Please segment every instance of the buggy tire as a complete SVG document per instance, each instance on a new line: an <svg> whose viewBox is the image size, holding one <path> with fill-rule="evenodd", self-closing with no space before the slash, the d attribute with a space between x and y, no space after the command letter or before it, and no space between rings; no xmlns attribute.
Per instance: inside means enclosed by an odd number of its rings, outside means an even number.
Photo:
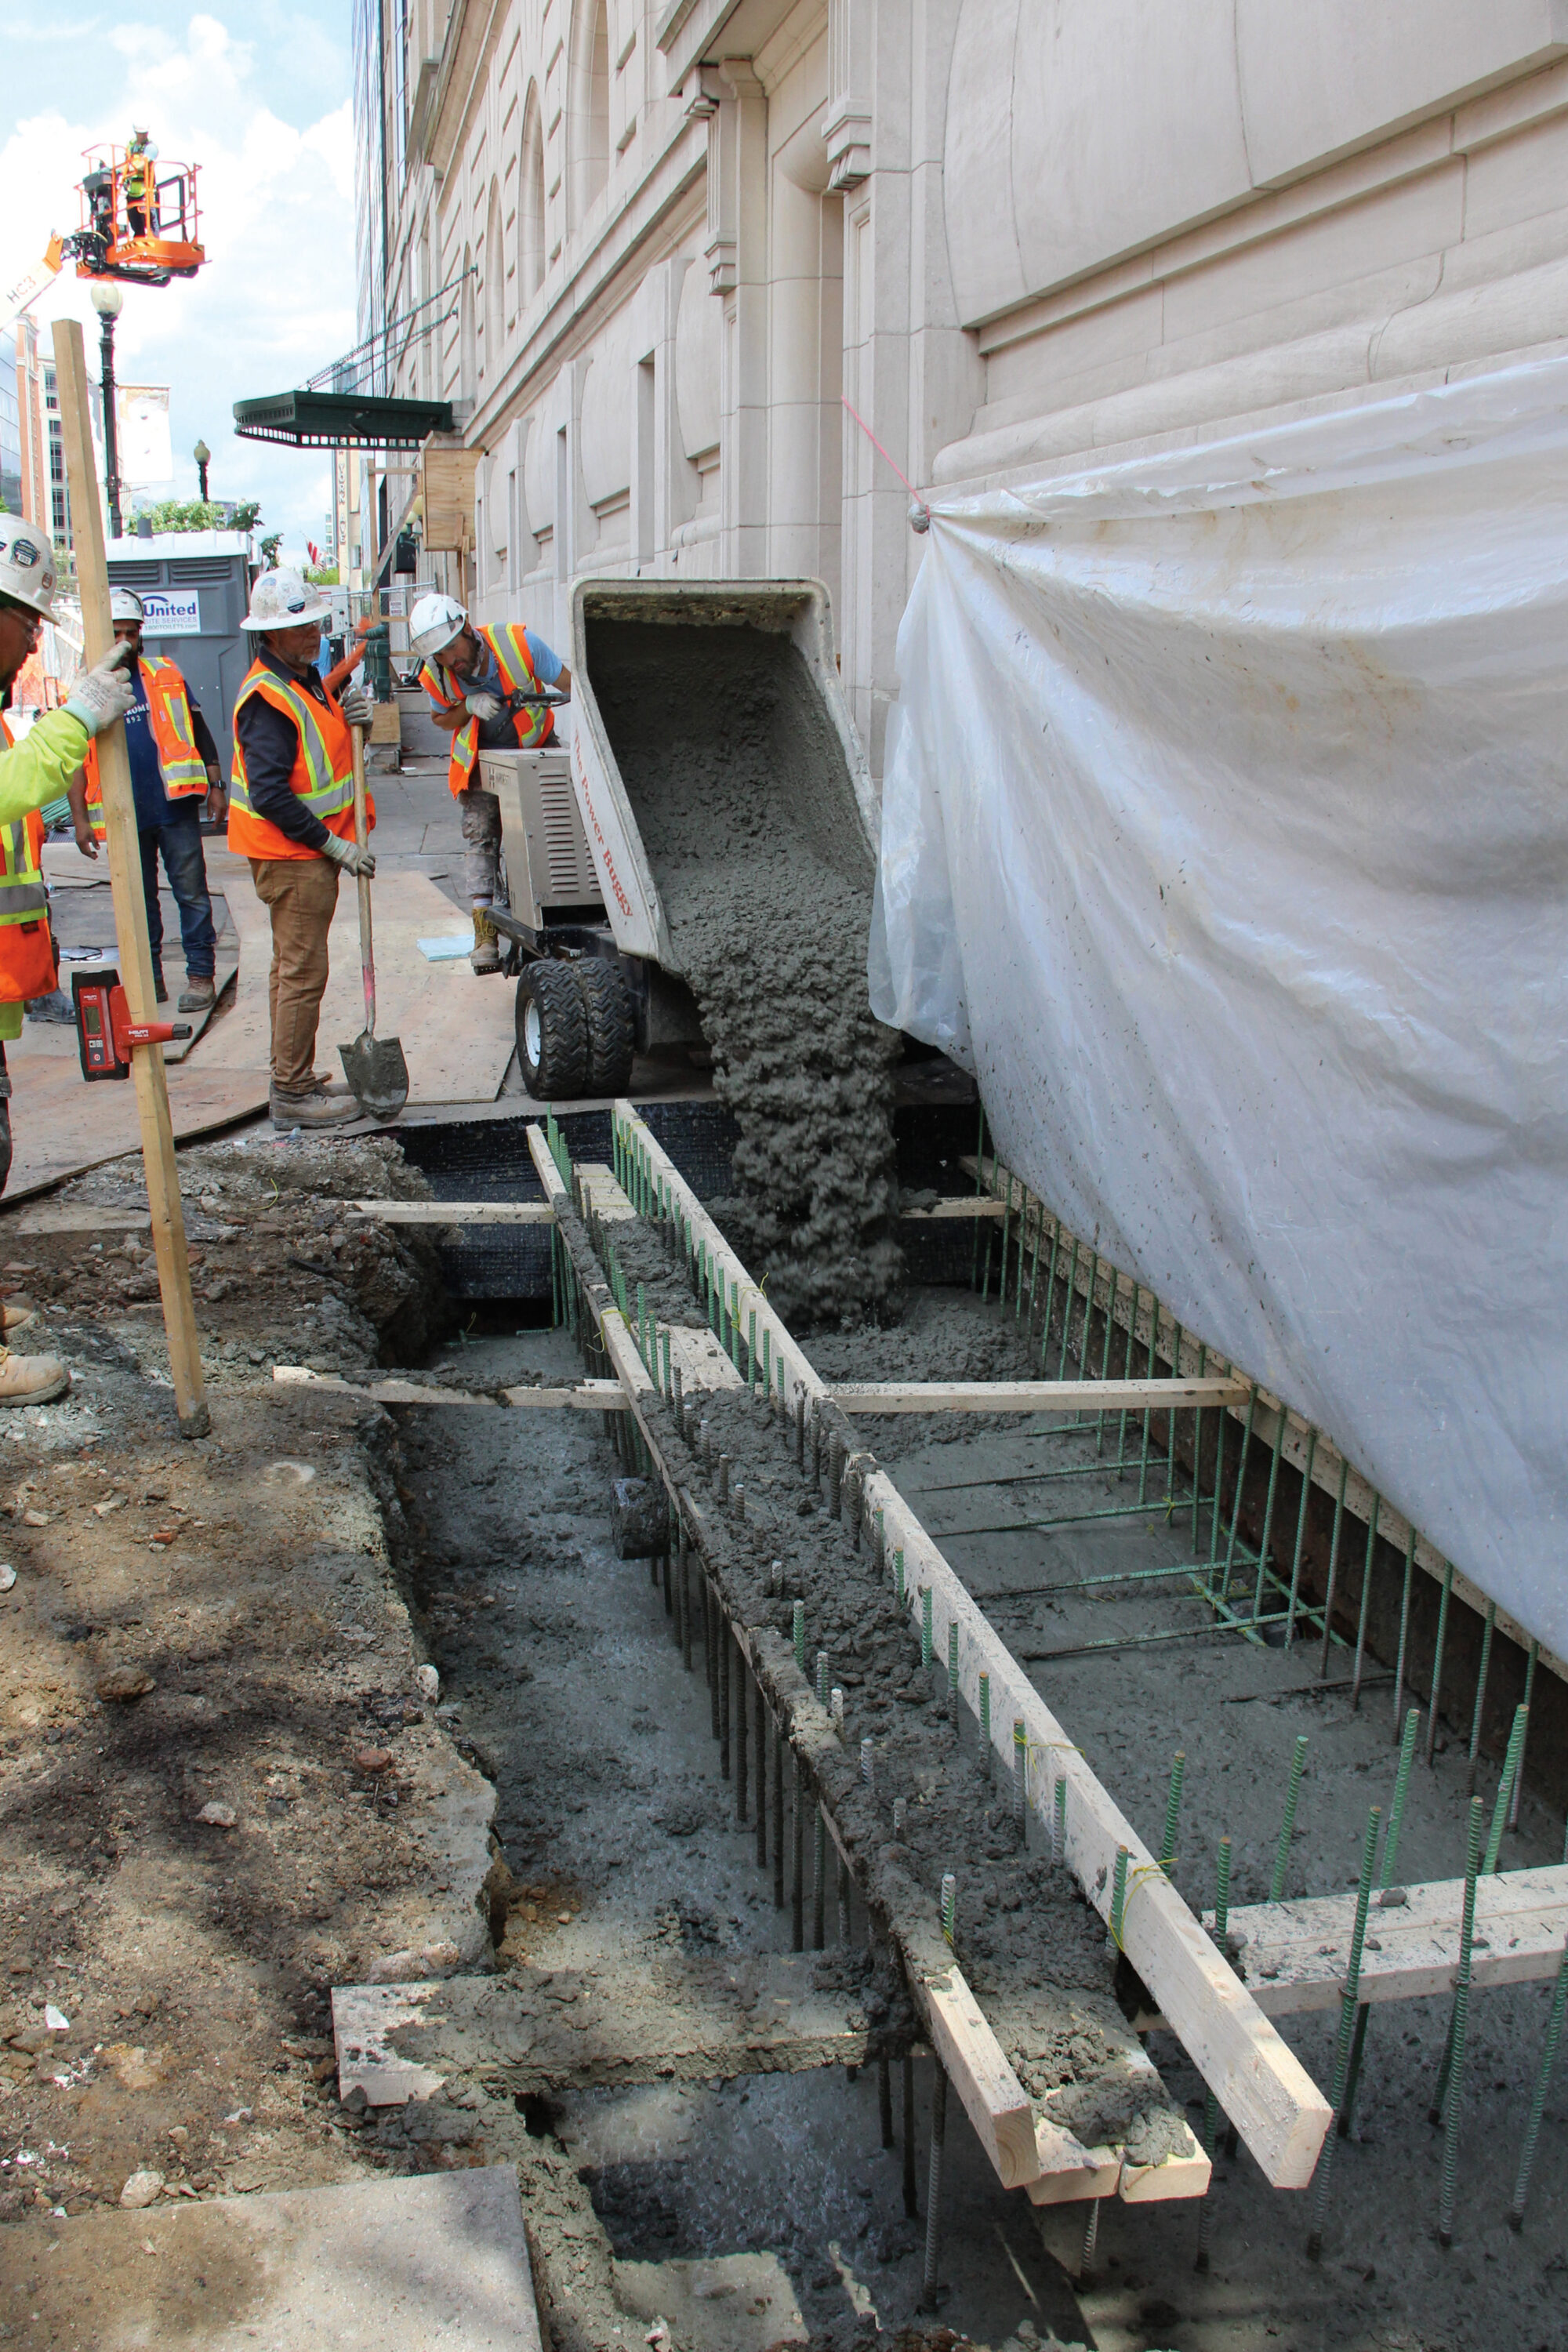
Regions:
<svg viewBox="0 0 1568 2352"><path fill-rule="evenodd" d="M592 1066L589 1028L584 997L570 964L544 958L526 962L519 978L515 1003L516 1043L520 1068L526 1089L534 1099L544 1102L575 1098L588 1092Z"/></svg>
<svg viewBox="0 0 1568 2352"><path fill-rule="evenodd" d="M589 1035L590 1077L587 1092L596 1097L622 1094L630 1082L635 1050L636 1012L632 992L620 965L603 957L588 956L574 967L584 998Z"/></svg>

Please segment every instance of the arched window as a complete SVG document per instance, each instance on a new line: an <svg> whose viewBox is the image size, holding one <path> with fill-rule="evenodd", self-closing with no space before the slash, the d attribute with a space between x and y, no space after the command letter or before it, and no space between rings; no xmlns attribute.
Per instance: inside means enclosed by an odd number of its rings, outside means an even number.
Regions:
<svg viewBox="0 0 1568 2352"><path fill-rule="evenodd" d="M543 280L546 255L542 122L537 84L531 84L524 113L521 152L521 170L518 213L518 282L520 309L531 299Z"/></svg>
<svg viewBox="0 0 1568 2352"><path fill-rule="evenodd" d="M609 153L609 45L606 0L578 0L574 24L568 92L569 226L579 226L606 183Z"/></svg>
<svg viewBox="0 0 1568 2352"><path fill-rule="evenodd" d="M489 204L485 241L484 344L480 369L488 389L493 389L500 374L504 350L505 306L505 275L499 185L492 180Z"/></svg>
<svg viewBox="0 0 1568 2352"><path fill-rule="evenodd" d="M463 272L459 295L458 374L459 398L471 403L477 398L478 379L477 317L471 249L465 245L463 252Z"/></svg>

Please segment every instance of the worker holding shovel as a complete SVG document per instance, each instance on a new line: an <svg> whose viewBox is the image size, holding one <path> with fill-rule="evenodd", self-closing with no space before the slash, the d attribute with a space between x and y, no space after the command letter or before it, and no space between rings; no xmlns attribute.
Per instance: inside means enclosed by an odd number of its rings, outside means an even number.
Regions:
<svg viewBox="0 0 1568 2352"><path fill-rule="evenodd" d="M369 725L372 698L356 683L335 698L315 667L323 625L331 615L331 597L289 569L272 569L258 574L243 626L255 636L258 653L236 698L228 846L249 860L258 893L271 913L273 952L269 979L271 1113L277 1129L332 1128L360 1115L353 1095L329 1087L313 1070L318 1020L329 971L328 939L342 870L368 878L374 871L374 856L355 840L353 730ZM367 824L374 826L374 803L367 803Z"/></svg>

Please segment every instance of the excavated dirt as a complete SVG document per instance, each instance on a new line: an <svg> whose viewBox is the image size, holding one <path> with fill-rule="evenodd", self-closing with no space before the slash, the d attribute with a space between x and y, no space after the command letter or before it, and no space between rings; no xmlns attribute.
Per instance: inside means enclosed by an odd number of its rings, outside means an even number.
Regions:
<svg viewBox="0 0 1568 2352"><path fill-rule="evenodd" d="M742 1129L734 1158L735 1195L713 1210L793 1328L806 1329L897 1318L904 1264L891 1224L898 1205L891 1112L899 1036L873 1020L866 1002L865 964L873 879L843 758L790 639L740 626L658 626L605 621L590 625L590 649L601 709L657 880L681 970L693 988L714 1058L714 1085Z"/></svg>

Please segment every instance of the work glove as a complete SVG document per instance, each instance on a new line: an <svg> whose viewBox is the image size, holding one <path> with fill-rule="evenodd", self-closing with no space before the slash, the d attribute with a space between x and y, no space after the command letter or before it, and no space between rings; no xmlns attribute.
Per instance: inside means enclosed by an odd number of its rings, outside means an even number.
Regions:
<svg viewBox="0 0 1568 2352"><path fill-rule="evenodd" d="M346 687L340 698L340 707L343 717L349 725L367 730L371 725L374 705L373 697L362 683L355 681Z"/></svg>
<svg viewBox="0 0 1568 2352"><path fill-rule="evenodd" d="M468 695L465 699L465 708L468 715L480 721L487 723L500 719L504 713L505 706L497 697L485 692Z"/></svg>
<svg viewBox="0 0 1568 2352"><path fill-rule="evenodd" d="M321 853L341 868L367 879L374 877L375 870L375 857L368 847L361 847L351 839L344 839L329 833Z"/></svg>
<svg viewBox="0 0 1568 2352"><path fill-rule="evenodd" d="M94 667L78 677L64 706L95 737L130 711L136 700L133 682L124 675L124 667L132 658L130 643L121 641Z"/></svg>

